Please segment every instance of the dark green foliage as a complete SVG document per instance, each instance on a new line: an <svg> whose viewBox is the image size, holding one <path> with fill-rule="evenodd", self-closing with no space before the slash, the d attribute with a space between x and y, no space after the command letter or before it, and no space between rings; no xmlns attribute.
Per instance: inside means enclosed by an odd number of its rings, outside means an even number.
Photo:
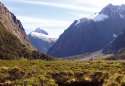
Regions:
<svg viewBox="0 0 125 86"><path fill-rule="evenodd" d="M35 59L42 59L46 60L50 60L54 57L50 57L37 51L32 51L32 53L31 58L32 56L31 60L32 58Z"/></svg>

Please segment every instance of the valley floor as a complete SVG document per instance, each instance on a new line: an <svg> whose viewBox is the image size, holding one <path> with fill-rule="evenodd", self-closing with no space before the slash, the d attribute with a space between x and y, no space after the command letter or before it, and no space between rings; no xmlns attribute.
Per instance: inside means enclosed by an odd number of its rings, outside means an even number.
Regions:
<svg viewBox="0 0 125 86"><path fill-rule="evenodd" d="M87 61L69 60L64 60L52 61L34 60L29 60L23 59L21 60L0 60L0 86L125 86L125 62L123 61L107 61L103 60L91 61Z"/></svg>

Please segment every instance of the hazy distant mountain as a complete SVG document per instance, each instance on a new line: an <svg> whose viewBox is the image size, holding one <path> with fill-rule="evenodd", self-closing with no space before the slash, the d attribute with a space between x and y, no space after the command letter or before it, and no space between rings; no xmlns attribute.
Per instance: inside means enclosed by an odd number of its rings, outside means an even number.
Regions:
<svg viewBox="0 0 125 86"><path fill-rule="evenodd" d="M40 28L37 28L35 31L31 32L28 36L33 46L37 48L40 52L42 52L46 53L51 46L56 42L56 39L55 38L51 38L47 32Z"/></svg>
<svg viewBox="0 0 125 86"><path fill-rule="evenodd" d="M51 49L49 49L48 54L53 56L64 57L76 55L89 52L93 52L101 49L108 43L116 37L121 31L125 30L125 5L117 6L110 4L109 5L102 9L97 16L93 19L81 18L83 19L75 20L73 23L60 37L59 39Z"/></svg>
<svg viewBox="0 0 125 86"><path fill-rule="evenodd" d="M35 32L40 33L44 35L49 35L47 34L49 33L44 30L40 28L38 28L34 31L32 32Z"/></svg>

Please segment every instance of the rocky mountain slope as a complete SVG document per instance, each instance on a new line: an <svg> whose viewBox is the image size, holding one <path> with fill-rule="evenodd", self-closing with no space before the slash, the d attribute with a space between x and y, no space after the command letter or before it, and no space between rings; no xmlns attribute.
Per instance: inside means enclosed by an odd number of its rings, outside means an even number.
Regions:
<svg viewBox="0 0 125 86"><path fill-rule="evenodd" d="M103 49L103 53L108 53L106 54L110 53L114 53L121 52L119 51L125 49L125 31L123 32L121 32L118 36L117 38L112 41Z"/></svg>
<svg viewBox="0 0 125 86"><path fill-rule="evenodd" d="M72 25L61 35L59 39L55 44L48 52L48 54L53 56L64 57L76 55L84 53L93 52L94 52L101 49L111 41L115 38L116 38L119 33L124 30L125 30L125 23L124 25L125 19L125 5L117 6L110 4L109 5L102 9L99 13L94 19L90 19L84 18L74 21Z"/></svg>
<svg viewBox="0 0 125 86"><path fill-rule="evenodd" d="M29 41L28 40L27 36L23 27L21 23L16 17L16 16L7 9L4 5L4 3L3 5L0 1L0 21L1 23L5 28L8 32L10 32L16 36L22 43L28 47L31 47L31 45Z"/></svg>
<svg viewBox="0 0 125 86"><path fill-rule="evenodd" d="M51 38L48 33L40 28L37 28L35 31L31 32L28 36L33 46L37 48L38 50L38 51L46 53L51 46L56 42L56 39L55 38Z"/></svg>
<svg viewBox="0 0 125 86"><path fill-rule="evenodd" d="M34 59L32 58L39 59L37 58L41 59L39 58L43 59L41 58L45 59L48 59L49 57L41 53L40 53L34 49L30 43L23 27L21 23L16 17L14 14L12 14L0 1L0 59L12 59L23 58L21 57L26 58Z"/></svg>

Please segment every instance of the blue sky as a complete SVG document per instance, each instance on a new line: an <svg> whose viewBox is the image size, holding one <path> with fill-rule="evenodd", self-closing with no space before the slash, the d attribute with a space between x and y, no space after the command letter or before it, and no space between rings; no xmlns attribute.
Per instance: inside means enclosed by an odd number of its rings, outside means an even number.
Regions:
<svg viewBox="0 0 125 86"><path fill-rule="evenodd" d="M38 27L40 27L47 31L50 35L51 37L55 37L58 38L60 34L62 34L67 27L75 20L85 17L91 18L94 17L94 14L99 12L103 7L110 3L117 4L121 4L125 3L125 0L0 0L1 1L7 6L9 10L15 14L19 20L21 20L22 23L24 27L27 34L29 33Z"/></svg>

